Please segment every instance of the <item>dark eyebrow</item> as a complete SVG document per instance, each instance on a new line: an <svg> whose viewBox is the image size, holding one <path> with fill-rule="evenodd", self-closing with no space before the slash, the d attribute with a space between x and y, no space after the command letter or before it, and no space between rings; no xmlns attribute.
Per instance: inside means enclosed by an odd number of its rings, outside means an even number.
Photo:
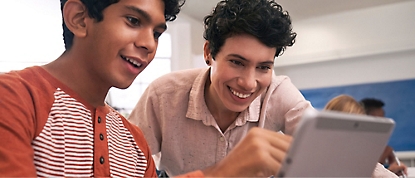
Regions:
<svg viewBox="0 0 415 178"><path fill-rule="evenodd" d="M136 7L132 6L126 6L126 8L135 12L136 13L140 14L144 19L145 20L149 22L153 21L152 20L151 16L146 12ZM156 26L159 28L163 28L161 29L165 30L167 29L167 27L166 23L162 23Z"/></svg>
<svg viewBox="0 0 415 178"><path fill-rule="evenodd" d="M241 56L237 54L230 54L227 56L237 57L235 58L240 58L242 60L250 62L248 61L250 60L248 60L242 56ZM272 65L274 64L274 60L270 61L259 62L261 63L259 64Z"/></svg>
<svg viewBox="0 0 415 178"><path fill-rule="evenodd" d="M261 62L261 64L268 65L274 65L274 61L264 61L266 62Z"/></svg>

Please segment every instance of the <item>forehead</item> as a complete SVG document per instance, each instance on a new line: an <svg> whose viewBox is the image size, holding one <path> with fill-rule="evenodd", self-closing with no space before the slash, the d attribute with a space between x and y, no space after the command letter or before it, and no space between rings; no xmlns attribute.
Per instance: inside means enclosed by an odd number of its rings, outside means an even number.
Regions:
<svg viewBox="0 0 415 178"><path fill-rule="evenodd" d="M248 59L256 59L269 60L273 61L275 55L276 49L275 47L271 47L267 46L260 41L255 37L251 35L245 34L237 34L239 35L234 35L227 38L226 39L218 54L222 53L221 55L237 54L244 57Z"/></svg>
<svg viewBox="0 0 415 178"><path fill-rule="evenodd" d="M164 15L165 5L163 0L121 0L118 2L110 5L107 9L109 8L121 11L126 13L129 12L139 12L135 10L140 10L148 14L153 18L163 19L164 22Z"/></svg>

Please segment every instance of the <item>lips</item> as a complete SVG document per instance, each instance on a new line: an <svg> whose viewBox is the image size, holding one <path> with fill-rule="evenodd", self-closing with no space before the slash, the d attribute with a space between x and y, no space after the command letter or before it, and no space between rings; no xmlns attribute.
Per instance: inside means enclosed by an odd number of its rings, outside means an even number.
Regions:
<svg viewBox="0 0 415 178"><path fill-rule="evenodd" d="M229 87L230 90L232 94L238 97L239 98L243 99L247 98L252 95L252 93L246 94L241 93L236 91Z"/></svg>
<svg viewBox="0 0 415 178"><path fill-rule="evenodd" d="M138 68L142 66L142 64L136 60L134 59L123 56L121 56L121 58L127 61L135 67Z"/></svg>

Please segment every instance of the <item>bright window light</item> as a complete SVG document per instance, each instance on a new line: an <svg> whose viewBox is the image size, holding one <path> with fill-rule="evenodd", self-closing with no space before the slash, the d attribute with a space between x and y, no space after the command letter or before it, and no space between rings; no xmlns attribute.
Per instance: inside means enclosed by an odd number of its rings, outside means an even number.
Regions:
<svg viewBox="0 0 415 178"><path fill-rule="evenodd" d="M57 0L13 0L11 1L2 1L0 7L0 21L2 25L0 36L0 72L7 72L11 70L16 70L35 65L42 65L54 60L61 55L64 50L64 44L62 34L62 23L60 6L60 2Z"/></svg>

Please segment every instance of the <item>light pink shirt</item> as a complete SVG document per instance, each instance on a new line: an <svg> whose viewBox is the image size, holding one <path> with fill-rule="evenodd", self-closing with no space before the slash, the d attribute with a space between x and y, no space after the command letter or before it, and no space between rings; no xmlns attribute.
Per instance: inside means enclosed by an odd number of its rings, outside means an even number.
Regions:
<svg viewBox="0 0 415 178"><path fill-rule="evenodd" d="M207 107L204 97L204 86L209 73L208 69L193 69L174 72L166 75L151 83L130 115L129 120L141 128L148 142L153 155L161 152L159 170L166 170L169 175L173 176L208 167L222 160L247 133L251 127L260 127L276 131L281 131L287 134L292 134L304 110L312 106L286 76L273 76L269 88L260 96L253 101L249 107L238 116L234 123L222 132Z"/></svg>

